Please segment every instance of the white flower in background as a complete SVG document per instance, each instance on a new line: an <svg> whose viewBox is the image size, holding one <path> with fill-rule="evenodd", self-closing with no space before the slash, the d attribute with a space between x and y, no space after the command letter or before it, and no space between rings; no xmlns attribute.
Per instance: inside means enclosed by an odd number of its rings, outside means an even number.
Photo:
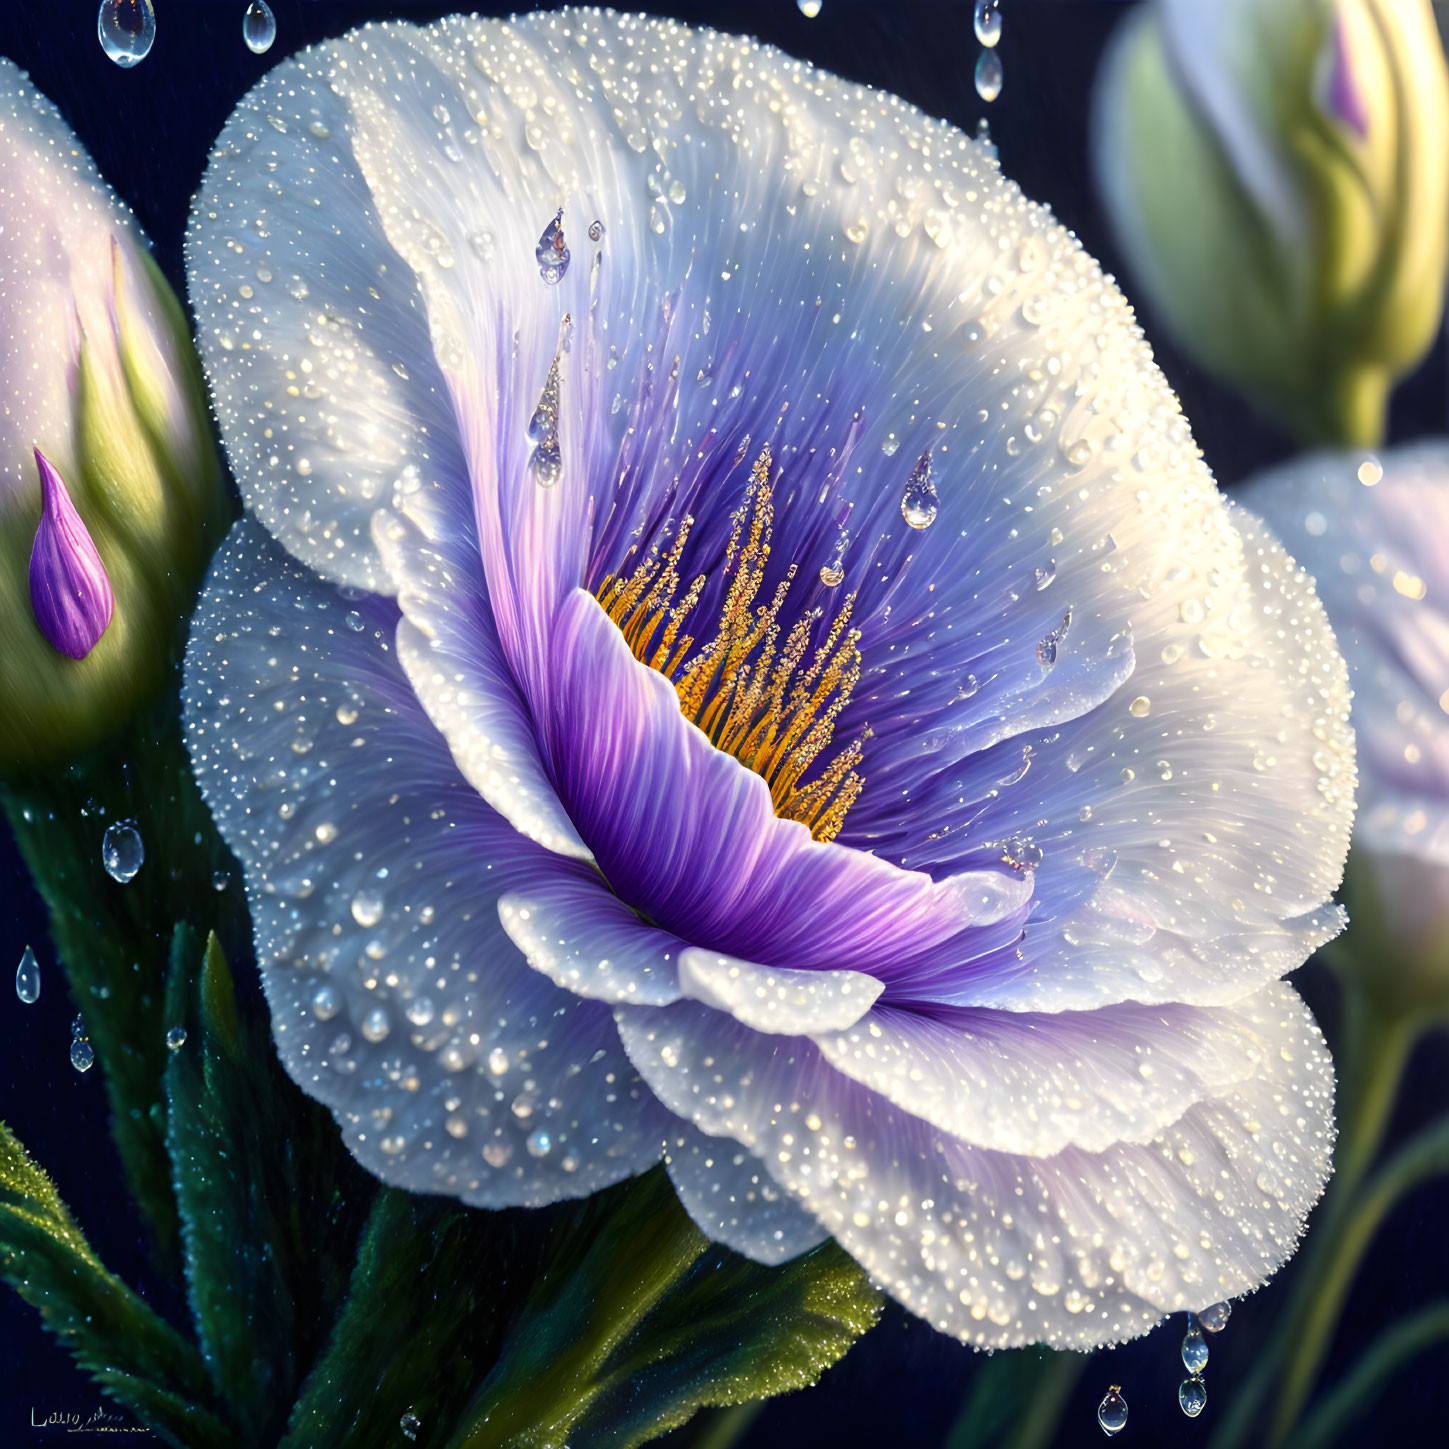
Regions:
<svg viewBox="0 0 1449 1449"><path fill-rule="evenodd" d="M990 150L907 106L746 41L640 18L571 12L366 28L278 65L228 122L192 215L191 285L223 433L250 512L219 555L192 631L186 714L197 775L246 876L279 1051L298 1082L333 1108L358 1158L389 1182L489 1206L541 1204L594 1191L666 1158L680 1198L706 1233L764 1262L780 1261L833 1234L889 1291L941 1329L978 1344L1097 1345L1255 1287L1290 1254L1328 1169L1333 1072L1317 1030L1283 976L1334 933L1354 782L1343 665L1308 581L1256 520L1222 501L1119 293L1067 233L1000 176Z"/></svg>

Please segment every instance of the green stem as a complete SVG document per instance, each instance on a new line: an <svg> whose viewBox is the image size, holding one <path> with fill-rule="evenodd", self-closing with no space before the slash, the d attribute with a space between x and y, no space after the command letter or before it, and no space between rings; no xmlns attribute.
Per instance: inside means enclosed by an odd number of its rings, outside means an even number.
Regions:
<svg viewBox="0 0 1449 1449"><path fill-rule="evenodd" d="M1260 1439L1262 1406L1277 1385L1283 1384L1270 1442L1277 1443L1290 1430L1303 1402L1296 1388L1297 1409L1288 1404L1284 1362L1291 1358L1295 1379L1309 1380L1301 1392L1305 1398L1336 1321L1341 1302L1320 1308L1321 1287L1339 1256L1342 1237L1356 1189L1377 1152L1415 1034L1414 1026L1380 1012L1362 990L1349 983L1344 987L1344 1040L1338 1053L1341 1081L1339 1096L1340 1128L1335 1151L1335 1172L1295 1266L1291 1292L1277 1330L1210 1441L1210 1449L1231 1449ZM1324 1341L1311 1344L1305 1337L1310 1318L1315 1319L1313 1334Z"/></svg>
<svg viewBox="0 0 1449 1449"><path fill-rule="evenodd" d="M1287 1340L1292 1345L1268 1439L1269 1446L1282 1445L1297 1423L1313 1387L1346 1298L1366 1252L1388 1212L1407 1192L1428 1178L1449 1170L1449 1118L1444 1118L1413 1138L1375 1175L1342 1218L1328 1251L1320 1255L1322 1272L1306 1311Z"/></svg>
<svg viewBox="0 0 1449 1449"><path fill-rule="evenodd" d="M1411 1358L1449 1337L1449 1300L1431 1305L1384 1333L1332 1393L1328 1394L1290 1442L1289 1449L1330 1449L1354 1420L1366 1412L1391 1377Z"/></svg>
<svg viewBox="0 0 1449 1449"><path fill-rule="evenodd" d="M1087 1364L1087 1355L1068 1351L1060 1351L1053 1354L1045 1366L1017 1430L1008 1442L1007 1449L1049 1449L1057 1440L1056 1432L1063 1410Z"/></svg>

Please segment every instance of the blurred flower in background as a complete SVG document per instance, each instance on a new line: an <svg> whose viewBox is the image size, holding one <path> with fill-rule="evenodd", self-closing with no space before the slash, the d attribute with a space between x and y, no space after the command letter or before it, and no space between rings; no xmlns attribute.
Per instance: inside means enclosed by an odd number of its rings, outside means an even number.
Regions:
<svg viewBox="0 0 1449 1449"><path fill-rule="evenodd" d="M1098 74L1093 132L1099 187L1136 281L1179 346L1306 443L1374 446L1381 441L1389 388L1421 359L1439 327L1449 228L1449 80L1429 0L1157 0L1126 17Z"/></svg>
<svg viewBox="0 0 1449 1449"><path fill-rule="evenodd" d="M1373 458L1351 453L1309 455L1255 479L1243 497L1279 531L1289 549L1315 577L1351 670L1360 765L1360 800L1348 881L1353 929L1339 961L1351 965L1362 988L1391 1015L1449 1009L1449 442L1436 440Z"/></svg>
<svg viewBox="0 0 1449 1449"><path fill-rule="evenodd" d="M156 267L132 218L106 186L58 113L11 62L0 60L0 373L6 381L6 406L0 412L0 669L6 704L0 715L0 770L47 763L86 748L112 732L166 678L176 632L225 517L225 495L211 438L204 391L182 310Z"/></svg>

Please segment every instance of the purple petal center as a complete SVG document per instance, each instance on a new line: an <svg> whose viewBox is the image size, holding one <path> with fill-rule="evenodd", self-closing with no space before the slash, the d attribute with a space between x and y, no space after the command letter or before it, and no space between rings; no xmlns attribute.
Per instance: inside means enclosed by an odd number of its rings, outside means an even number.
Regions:
<svg viewBox="0 0 1449 1449"><path fill-rule="evenodd" d="M29 561L29 583L33 612L43 635L55 650L74 659L85 659L106 631L114 612L114 594L102 559L58 472L38 448L34 449L42 487L43 510Z"/></svg>
<svg viewBox="0 0 1449 1449"><path fill-rule="evenodd" d="M1328 111L1356 131L1360 138L1367 138L1369 123L1368 111L1354 74L1346 29L1341 14L1335 21L1332 39L1333 52L1329 72L1325 99Z"/></svg>

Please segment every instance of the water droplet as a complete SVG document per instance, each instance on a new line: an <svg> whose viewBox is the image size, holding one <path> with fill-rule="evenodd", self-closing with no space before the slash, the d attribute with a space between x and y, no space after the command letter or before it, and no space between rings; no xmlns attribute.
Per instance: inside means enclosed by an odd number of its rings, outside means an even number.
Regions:
<svg viewBox="0 0 1449 1449"><path fill-rule="evenodd" d="M230 872L219 870L212 874L212 888L219 893L225 891L230 883Z"/></svg>
<svg viewBox="0 0 1449 1449"><path fill-rule="evenodd" d="M1209 1358L1209 1348L1200 1326L1194 1319L1190 1324L1181 1345L1181 1356L1184 1366L1191 1375L1199 1375L1206 1366Z"/></svg>
<svg viewBox="0 0 1449 1449"><path fill-rule="evenodd" d="M1042 848L1025 837L1013 836L1002 842L1000 848L1002 861L1018 869L1036 869L1042 862L1044 855Z"/></svg>
<svg viewBox="0 0 1449 1449"><path fill-rule="evenodd" d="M985 47L995 47L1001 38L1002 22L1000 11L1000 0L976 0L974 11L974 30L978 42Z"/></svg>
<svg viewBox="0 0 1449 1449"><path fill-rule="evenodd" d="M1097 1412L1097 1420L1104 1433L1113 1438L1125 1428L1128 1417L1128 1406L1120 1391L1120 1386L1113 1385L1099 1404Z"/></svg>
<svg viewBox="0 0 1449 1449"><path fill-rule="evenodd" d="M381 920L383 913L383 903L380 897L371 892L364 890L354 895L350 907L352 916L357 923L365 928L371 928Z"/></svg>
<svg viewBox="0 0 1449 1449"><path fill-rule="evenodd" d="M102 864L108 875L119 883L125 884L132 880L144 864L144 845L140 834L133 821L120 821L111 825L104 834L102 844Z"/></svg>
<svg viewBox="0 0 1449 1449"><path fill-rule="evenodd" d="M571 317L566 313L560 327L558 345L541 393L528 426L528 438L536 444L530 459L539 486L550 487L557 483L562 474L562 458L558 430L561 380L560 375L561 361L572 324Z"/></svg>
<svg viewBox="0 0 1449 1449"><path fill-rule="evenodd" d="M361 614L355 610L349 610L344 616L344 622L349 630L356 632L362 632L365 627Z"/></svg>
<svg viewBox="0 0 1449 1449"><path fill-rule="evenodd" d="M959 685L953 702L961 702L974 696L980 690L980 682L974 673L968 673Z"/></svg>
<svg viewBox="0 0 1449 1449"><path fill-rule="evenodd" d="M72 1067L81 1074L87 1071L93 1066L95 1059L95 1053L89 1042L83 1038L77 1038L72 1041L69 1054Z"/></svg>
<svg viewBox="0 0 1449 1449"><path fill-rule="evenodd" d="M187 1030L181 1026L174 1026L167 1031L165 1041L169 1050L174 1051L179 1050L185 1043L187 1039Z"/></svg>
<svg viewBox="0 0 1449 1449"><path fill-rule="evenodd" d="M820 13L822 8L823 0L798 0L798 9L803 16L808 19L815 19Z"/></svg>
<svg viewBox="0 0 1449 1449"><path fill-rule="evenodd" d="M27 945L20 959L16 976L16 995L23 1004L33 1004L38 1000L41 989L41 976L38 962L31 947Z"/></svg>
<svg viewBox="0 0 1449 1449"><path fill-rule="evenodd" d="M931 470L931 454L928 448L921 456L908 478L901 500L901 510L903 518L912 529L921 530L928 528L935 520L938 513L939 501Z"/></svg>
<svg viewBox="0 0 1449 1449"><path fill-rule="evenodd" d="M425 996L420 996L413 999L408 1005L405 1013L409 1021L416 1026L425 1026L431 1022L435 1014L435 1006L431 999Z"/></svg>
<svg viewBox="0 0 1449 1449"><path fill-rule="evenodd" d="M404 1435L410 1440L416 1440L418 1432L421 1427L421 1419L409 1410L401 1416L400 1427Z"/></svg>
<svg viewBox="0 0 1449 1449"><path fill-rule="evenodd" d="M586 233L592 242L598 242L607 229L604 224L600 219L596 219L590 223Z"/></svg>
<svg viewBox="0 0 1449 1449"><path fill-rule="evenodd" d="M342 1000L337 988L329 984L324 984L315 991L311 1000L312 1011L319 1021L327 1021L337 1015L342 1006Z"/></svg>
<svg viewBox="0 0 1449 1449"><path fill-rule="evenodd" d="M120 67L128 69L140 63L149 53L154 43L156 26L153 0L102 0L98 14L98 38L107 57Z"/></svg>
<svg viewBox="0 0 1449 1449"><path fill-rule="evenodd" d="M830 588L835 588L843 581L844 575L843 569L833 564L821 566L819 573L819 577L822 584Z"/></svg>
<svg viewBox="0 0 1449 1449"><path fill-rule="evenodd" d="M548 1154L552 1145L550 1136L548 1132L540 1128L531 1133L526 1140L526 1148L530 1155L536 1158L542 1158Z"/></svg>
<svg viewBox="0 0 1449 1449"><path fill-rule="evenodd" d="M1037 567L1034 571L1034 580L1035 586L1038 591L1046 589L1056 578L1056 567L1054 561L1049 561L1047 565Z"/></svg>
<svg viewBox="0 0 1449 1449"><path fill-rule="evenodd" d="M1141 695L1134 698L1129 705L1129 713L1136 718L1146 717L1150 711L1150 700L1148 696Z"/></svg>
<svg viewBox="0 0 1449 1449"><path fill-rule="evenodd" d="M1220 1332L1228 1323L1232 1310L1232 1303L1224 1301L1212 1305L1202 1310L1197 1316L1198 1323L1206 1331L1212 1333Z"/></svg>
<svg viewBox="0 0 1449 1449"><path fill-rule="evenodd" d="M1179 1403L1183 1413L1190 1418L1195 1418L1203 1412L1207 1399L1205 1383L1201 1377L1194 1375L1182 1381L1178 1392Z"/></svg>
<svg viewBox="0 0 1449 1449"><path fill-rule="evenodd" d="M989 103L995 100L1001 92L1004 80L1004 73L1000 57L994 49L986 49L979 55L975 69L975 88L981 99Z"/></svg>
<svg viewBox="0 0 1449 1449"><path fill-rule="evenodd" d="M244 13L242 25L243 39L249 50L256 54L262 54L269 50L276 38L276 23L274 14L265 0L251 0Z"/></svg>
<svg viewBox="0 0 1449 1449"><path fill-rule="evenodd" d="M555 285L561 282L568 268L571 254L566 244L562 223L563 213L561 208L541 235L535 253L541 276L546 284Z"/></svg>
<svg viewBox="0 0 1449 1449"><path fill-rule="evenodd" d="M1058 626L1039 641L1036 650L1036 654L1039 665L1045 670L1052 668L1057 661L1060 646L1070 627L1072 615L1070 610L1067 610Z"/></svg>
<svg viewBox="0 0 1449 1449"><path fill-rule="evenodd" d="M510 1063L508 1054L503 1048L495 1047L490 1051L487 1061L489 1070L495 1075L501 1076L508 1071Z"/></svg>
<svg viewBox="0 0 1449 1449"><path fill-rule="evenodd" d="M360 1026L361 1033L369 1041L375 1043L383 1041L390 1033L390 1021L387 1013L382 1007L376 1007L365 1016Z"/></svg>

